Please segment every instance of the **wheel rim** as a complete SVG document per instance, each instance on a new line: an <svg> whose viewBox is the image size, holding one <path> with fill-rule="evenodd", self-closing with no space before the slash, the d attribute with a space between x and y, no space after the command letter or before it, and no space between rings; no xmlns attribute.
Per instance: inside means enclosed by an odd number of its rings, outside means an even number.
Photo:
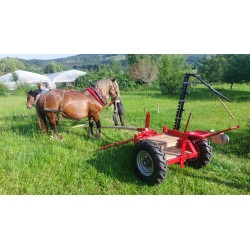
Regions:
<svg viewBox="0 0 250 250"><path fill-rule="evenodd" d="M153 172L154 167L153 165L153 161L150 155L147 151L143 150L137 154L137 164L138 168L143 175L146 176L150 176Z"/></svg>

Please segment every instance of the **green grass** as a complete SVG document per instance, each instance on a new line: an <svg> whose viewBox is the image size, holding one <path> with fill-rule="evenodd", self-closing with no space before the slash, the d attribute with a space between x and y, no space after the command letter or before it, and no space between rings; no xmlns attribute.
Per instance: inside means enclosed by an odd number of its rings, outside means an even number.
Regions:
<svg viewBox="0 0 250 250"><path fill-rule="evenodd" d="M189 112L194 113L188 129L193 130L221 130L234 125L240 125L240 129L229 132L230 142L226 147L213 144L213 160L205 169L197 170L187 167L181 170L178 165L170 165L168 176L162 184L152 187L147 185L134 175L131 157L134 147L132 143L100 151L98 147L133 137L134 132L128 131L103 130L104 138L99 140L87 138L87 129L72 127L81 123L64 119L60 124L60 131L64 139L62 141L53 139L50 135L44 135L39 133L35 110L26 110L26 96L14 96L0 97L0 146L1 150L0 159L0 194L150 194L250 194L250 151L249 147L250 141L249 134L250 112L250 90L248 85L235 85L231 92L228 85L219 85L214 87L230 98L232 102L226 104L235 116L236 121L232 120L221 105L206 89L201 86L192 87L185 107L186 111L183 118L182 129L183 129ZM126 125L139 127L144 126L145 120L144 109L151 112L151 128L161 131L163 125L173 127L179 95L171 96L162 96L159 91L138 90L133 92L122 92L122 98L125 109L125 117ZM112 125L112 109L102 111L102 125ZM160 114L156 114L158 105L160 106ZM87 123L86 118L82 121Z"/></svg>

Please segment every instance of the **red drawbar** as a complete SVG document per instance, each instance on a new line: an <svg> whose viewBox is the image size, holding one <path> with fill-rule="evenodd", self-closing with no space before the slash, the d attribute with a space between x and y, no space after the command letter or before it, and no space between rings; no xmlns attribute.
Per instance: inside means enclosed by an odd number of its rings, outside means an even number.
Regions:
<svg viewBox="0 0 250 250"><path fill-rule="evenodd" d="M98 96L94 90L92 88L88 87L87 89L96 99L103 107L106 103L103 103L103 102ZM106 101L106 98L103 94L103 96Z"/></svg>

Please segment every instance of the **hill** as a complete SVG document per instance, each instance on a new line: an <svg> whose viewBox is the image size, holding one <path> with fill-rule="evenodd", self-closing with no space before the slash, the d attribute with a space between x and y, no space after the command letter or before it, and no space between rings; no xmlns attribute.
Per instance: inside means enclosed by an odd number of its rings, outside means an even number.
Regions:
<svg viewBox="0 0 250 250"><path fill-rule="evenodd" d="M78 54L78 55L55 59L47 60L31 59L29 60L13 58L6 58L0 59L0 75L11 72L15 70L20 69L38 73L43 74L45 66L53 62L61 64L63 70L67 70L74 69L81 70L85 71L89 69L96 69L100 67L100 65L107 65L114 60L120 62L122 66L127 66L128 62L126 54ZM187 56L187 62L196 67L204 55L202 54L191 54Z"/></svg>
<svg viewBox="0 0 250 250"><path fill-rule="evenodd" d="M65 58L61 58L49 60L39 60L35 59L31 60L27 60L32 64L38 67L43 67L47 65L52 62L56 62L61 64L67 69L80 69L78 70L94 69L98 67L100 65L104 65L108 64L112 61L115 60L120 61L123 66L127 65L126 55L114 54L79 54L79 55L67 57Z"/></svg>

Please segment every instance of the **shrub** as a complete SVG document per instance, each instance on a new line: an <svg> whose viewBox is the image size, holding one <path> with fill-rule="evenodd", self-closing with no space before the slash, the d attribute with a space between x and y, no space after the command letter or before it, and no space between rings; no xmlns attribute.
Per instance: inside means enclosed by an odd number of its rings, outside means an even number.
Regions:
<svg viewBox="0 0 250 250"><path fill-rule="evenodd" d="M88 77L83 75L83 76L78 77L75 81L75 85L77 89L81 90L89 86L90 84L89 79L88 81Z"/></svg>
<svg viewBox="0 0 250 250"><path fill-rule="evenodd" d="M135 81L131 80L128 75L124 74L123 75L119 75L116 77L118 85L119 85L119 89L122 90L127 90L132 89L136 87L136 85Z"/></svg>
<svg viewBox="0 0 250 250"><path fill-rule="evenodd" d="M18 84L16 89L13 91L13 95L22 95L26 92L27 92L32 89L33 90L37 88L32 86L31 86L27 84Z"/></svg>
<svg viewBox="0 0 250 250"><path fill-rule="evenodd" d="M2 83L0 83L0 96L6 96L8 94L8 90L7 86Z"/></svg>

